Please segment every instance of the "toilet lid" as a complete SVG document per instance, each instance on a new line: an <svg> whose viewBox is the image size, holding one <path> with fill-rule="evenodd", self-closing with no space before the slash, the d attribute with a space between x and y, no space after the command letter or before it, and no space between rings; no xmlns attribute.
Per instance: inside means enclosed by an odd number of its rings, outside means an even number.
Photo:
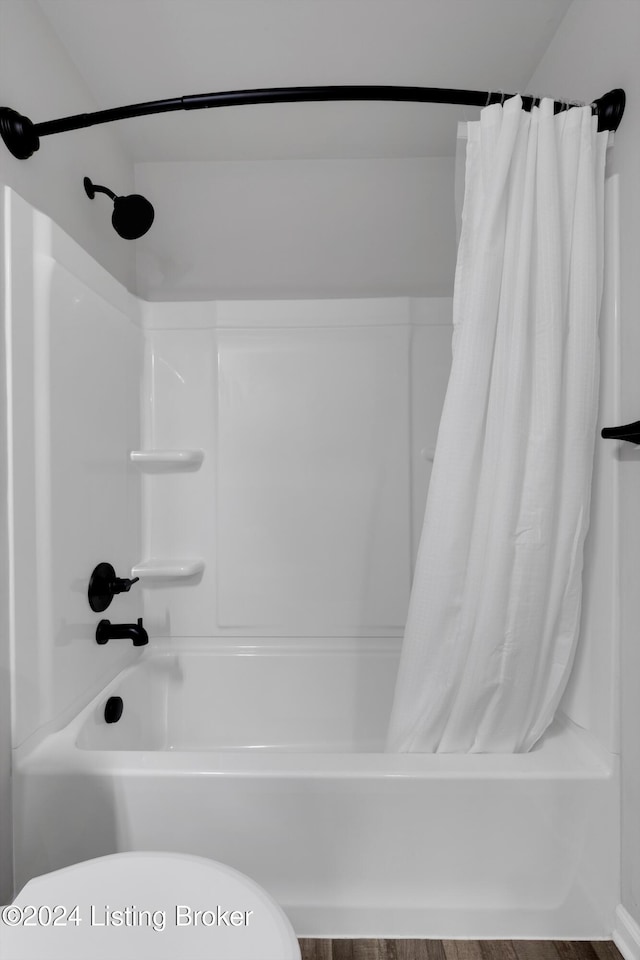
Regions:
<svg viewBox="0 0 640 960"><path fill-rule="evenodd" d="M114 960L166 960L300 960L300 950L292 927L279 905L253 880L229 866L197 856L155 852L120 853L87 861L30 880L7 910L15 910L11 923L16 923L18 907L23 915L16 926L0 925L0 956L17 960L88 960Z"/></svg>

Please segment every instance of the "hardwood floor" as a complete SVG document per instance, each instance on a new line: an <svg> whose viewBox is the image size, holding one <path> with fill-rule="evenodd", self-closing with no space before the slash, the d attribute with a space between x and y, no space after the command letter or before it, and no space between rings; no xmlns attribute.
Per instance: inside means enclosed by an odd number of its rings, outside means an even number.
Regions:
<svg viewBox="0 0 640 960"><path fill-rule="evenodd" d="M512 940L489 941L458 940L376 939L300 939L302 960L622 960L622 956L611 941L536 941Z"/></svg>

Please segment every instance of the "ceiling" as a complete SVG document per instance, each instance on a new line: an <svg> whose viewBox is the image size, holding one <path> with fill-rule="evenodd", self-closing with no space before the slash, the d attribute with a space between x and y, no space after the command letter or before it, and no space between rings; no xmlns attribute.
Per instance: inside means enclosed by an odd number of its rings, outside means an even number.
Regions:
<svg viewBox="0 0 640 960"><path fill-rule="evenodd" d="M38 0L39 5L82 77L98 109L186 94L260 87L317 84L398 84L523 91L572 0ZM120 121L113 127L134 161L213 160L242 159L448 156L455 152L456 120L475 118L477 109L442 105L359 102L261 105L177 113ZM534 91L538 94L562 96L562 91Z"/></svg>

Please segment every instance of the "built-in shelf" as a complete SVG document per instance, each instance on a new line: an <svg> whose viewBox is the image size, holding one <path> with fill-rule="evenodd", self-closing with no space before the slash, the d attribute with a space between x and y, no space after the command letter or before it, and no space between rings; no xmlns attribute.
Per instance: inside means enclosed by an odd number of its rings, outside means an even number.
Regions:
<svg viewBox="0 0 640 960"><path fill-rule="evenodd" d="M203 572L205 566L204 559L162 559L152 558L140 562L131 568L131 576L143 579L175 579L191 577Z"/></svg>
<svg viewBox="0 0 640 960"><path fill-rule="evenodd" d="M133 450L130 454L131 461L143 466L169 466L177 467L181 466L195 468L200 466L204 457L204 451L200 449L185 449L183 450Z"/></svg>

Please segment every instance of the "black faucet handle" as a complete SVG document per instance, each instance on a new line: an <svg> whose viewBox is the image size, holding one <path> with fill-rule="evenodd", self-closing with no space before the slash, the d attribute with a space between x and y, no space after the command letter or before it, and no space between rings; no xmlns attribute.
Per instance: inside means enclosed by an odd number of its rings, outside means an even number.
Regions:
<svg viewBox="0 0 640 960"><path fill-rule="evenodd" d="M111 585L111 592L115 595L124 592L128 592L133 584L139 581L139 576L131 579L115 577Z"/></svg>
<svg viewBox="0 0 640 960"><path fill-rule="evenodd" d="M129 591L132 585L138 581L138 577L131 579L117 577L113 566L109 563L100 563L93 569L88 587L88 598L91 609L96 612L101 612L107 609L116 594Z"/></svg>

